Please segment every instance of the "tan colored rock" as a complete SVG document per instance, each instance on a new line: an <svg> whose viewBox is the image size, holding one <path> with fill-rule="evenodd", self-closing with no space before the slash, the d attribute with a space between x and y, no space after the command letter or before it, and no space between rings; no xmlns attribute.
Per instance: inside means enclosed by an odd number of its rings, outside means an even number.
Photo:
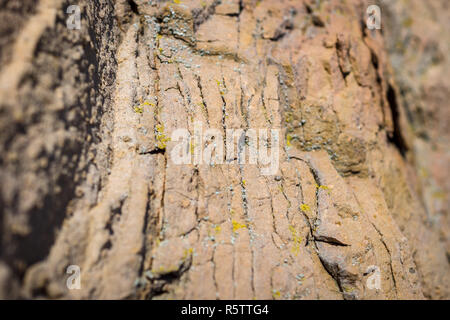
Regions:
<svg viewBox="0 0 450 320"><path fill-rule="evenodd" d="M442 30L449 12L443 1L431 4L420 1L387 3L381 0L383 31L370 31L363 25L368 1L256 1L252 0L118 1L81 1L82 30L66 29L66 0L40 0L33 11L28 5L19 8L16 1L0 2L0 45L0 274L0 298L97 299L449 299L450 293L448 194L448 112L444 106L449 96L446 79L448 64L448 35ZM196 162L199 146L220 146L229 129L271 129L280 131L278 154L275 141L268 143L268 152L280 160L273 173L262 174L269 165L236 159L214 165ZM170 139L176 129L186 129L194 138L186 147L194 160L189 164L175 164L173 156L179 142ZM80 267L81 290L68 289L68 266ZM194 135L200 124L204 130L215 129L215 139L196 141ZM411 17L421 13L427 30L424 34ZM7 25L13 15L25 18L13 27Z"/></svg>

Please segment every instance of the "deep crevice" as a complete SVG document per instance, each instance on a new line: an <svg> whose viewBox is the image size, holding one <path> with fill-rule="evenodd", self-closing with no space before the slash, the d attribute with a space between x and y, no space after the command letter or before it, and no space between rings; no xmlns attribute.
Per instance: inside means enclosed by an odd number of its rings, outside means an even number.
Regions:
<svg viewBox="0 0 450 320"><path fill-rule="evenodd" d="M138 6L135 2L136 1L131 0L127 0L127 2L131 10L134 14L139 15L139 11Z"/></svg>
<svg viewBox="0 0 450 320"><path fill-rule="evenodd" d="M387 98L390 109L392 114L393 126L393 132L390 134L388 134L388 141L395 145L403 157L405 157L408 150L407 145L401 132L400 123L399 105L398 104L396 93L393 87L389 83L387 93Z"/></svg>

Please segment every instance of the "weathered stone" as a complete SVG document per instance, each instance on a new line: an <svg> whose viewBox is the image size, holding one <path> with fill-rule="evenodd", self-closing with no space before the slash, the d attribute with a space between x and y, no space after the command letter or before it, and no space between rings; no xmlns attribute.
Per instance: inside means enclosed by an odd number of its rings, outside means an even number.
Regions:
<svg viewBox="0 0 450 320"><path fill-rule="evenodd" d="M78 1L83 12L80 31L66 28L68 0L39 0L34 7L26 1L0 1L0 109L0 298L106 299L448 299L450 295L449 186L448 155L448 59L447 4L443 1L381 1L383 34L364 27L367 1L260 1L248 0L124 1ZM237 158L222 164L175 164L170 154L178 142L169 139L176 129L187 129L192 135L198 123L205 129L215 129L225 137L227 129L280 129L279 165L272 175L262 175L263 164L239 163ZM66 284L70 264L81 267L81 290L69 290ZM415 15L421 15L421 24L415 23ZM269 152L276 152L275 145L269 144ZM15 16L20 22L10 25Z"/></svg>

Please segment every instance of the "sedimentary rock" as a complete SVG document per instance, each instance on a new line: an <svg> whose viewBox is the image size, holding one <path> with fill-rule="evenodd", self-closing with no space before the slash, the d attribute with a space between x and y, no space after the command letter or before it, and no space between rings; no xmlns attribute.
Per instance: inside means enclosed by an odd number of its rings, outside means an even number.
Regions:
<svg viewBox="0 0 450 320"><path fill-rule="evenodd" d="M66 28L68 0L0 1L0 77L0 298L104 299L449 299L448 151L448 34L444 32L449 10L445 1L378 2L382 10L382 30L369 30L365 24L368 1L183 0L179 1L80 1L81 30ZM196 122L205 129L216 129L226 138L226 129L263 129L279 131L279 166L274 174L262 174L263 165L235 160L213 165L206 163L175 164L170 154L177 143L169 138L176 129L185 128L193 135ZM66 285L68 265L80 266L81 290L69 290ZM427 25L425 36L421 26L415 26L415 14ZM379 274L379 287L372 281Z"/></svg>

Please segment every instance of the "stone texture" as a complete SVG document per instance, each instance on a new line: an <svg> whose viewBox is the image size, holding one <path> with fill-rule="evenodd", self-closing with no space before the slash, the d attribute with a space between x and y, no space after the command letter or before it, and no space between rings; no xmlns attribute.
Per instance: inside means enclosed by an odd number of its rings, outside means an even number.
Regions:
<svg viewBox="0 0 450 320"><path fill-rule="evenodd" d="M444 32L450 10L446 1L382 1L382 32L368 30L364 24L368 1L189 0L175 1L81 1L82 30L67 30L65 23L68 0L41 0L34 6L17 6L18 1L0 1L0 15L24 17L12 27L7 17L0 24L0 81L0 298L99 299L448 299L450 295L448 200L448 97L448 33ZM225 134L226 129L278 129L281 133L278 171L272 175L261 175L262 164L244 163L176 165L170 155L177 142L168 140L174 130L184 127L193 133L196 122ZM81 290L68 290L66 269L70 264L81 267ZM368 284L375 271L380 273L381 287L376 290Z"/></svg>

